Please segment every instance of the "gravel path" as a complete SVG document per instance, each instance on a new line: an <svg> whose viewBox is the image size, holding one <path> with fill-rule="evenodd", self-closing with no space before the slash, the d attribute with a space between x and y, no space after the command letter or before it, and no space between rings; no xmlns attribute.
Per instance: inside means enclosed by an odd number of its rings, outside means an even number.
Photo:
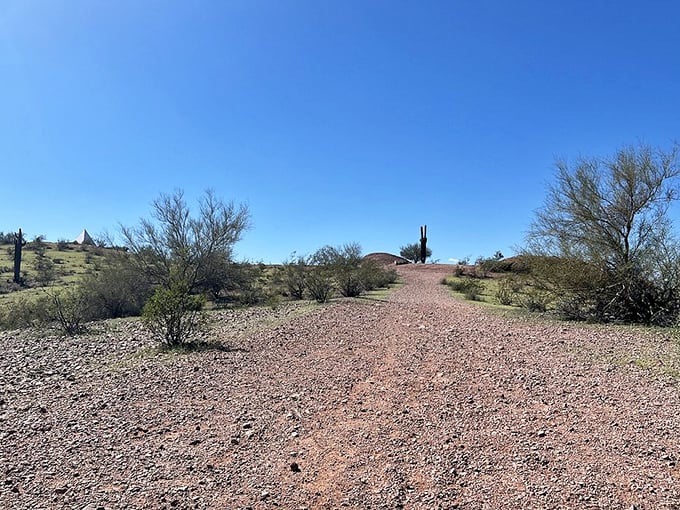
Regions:
<svg viewBox="0 0 680 510"><path fill-rule="evenodd" d="M279 508L304 509L362 508L483 509L512 508L680 508L680 393L676 380L622 361L627 356L655 349L671 352L677 345L662 334L505 318L451 298L438 282L449 268L429 265L398 267L405 284L385 301L361 299L308 309L303 304L222 314L214 334L229 347L184 355L154 354L143 330L133 321L110 323L95 335L72 339L5 333L0 340L0 508L116 508Z"/></svg>

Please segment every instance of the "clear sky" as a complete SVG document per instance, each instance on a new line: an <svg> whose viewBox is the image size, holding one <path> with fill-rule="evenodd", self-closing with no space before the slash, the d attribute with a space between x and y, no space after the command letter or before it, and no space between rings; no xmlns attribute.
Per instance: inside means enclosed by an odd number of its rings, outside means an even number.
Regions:
<svg viewBox="0 0 680 510"><path fill-rule="evenodd" d="M610 155L623 145L644 142L667 149L680 135L680 1L600 0L374 0L1 0L0 15L0 231L22 229L31 237L42 233L49 240L74 239L84 227L93 235L117 232L118 224L132 225L149 214L152 199L181 187L191 203L208 187L225 199L249 205L254 226L235 248L239 258L278 263L294 251L307 254L324 245L358 241L365 252L398 252L401 245L419 240L419 226L426 224L434 259L487 256L498 250L509 256L521 242L554 174L554 159Z"/></svg>

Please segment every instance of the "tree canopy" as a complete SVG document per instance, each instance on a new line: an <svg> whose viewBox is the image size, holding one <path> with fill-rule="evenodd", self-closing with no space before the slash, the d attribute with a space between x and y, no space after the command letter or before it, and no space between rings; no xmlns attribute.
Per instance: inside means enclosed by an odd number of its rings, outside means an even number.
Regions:
<svg viewBox="0 0 680 510"><path fill-rule="evenodd" d="M544 206L539 210L527 236L529 250L532 254L554 257L588 266L598 277L596 282L590 281L585 302L595 307L599 316L643 322L652 321L669 303L662 304L659 294L674 300L679 281L670 279L668 257L676 254L676 244L671 231L671 221L668 211L671 203L677 199L676 179L680 173L677 162L678 145L667 151L642 145L624 147L608 158L579 158L573 166L558 160L556 181L549 189ZM570 281L574 288L564 289L566 282L561 277L561 291L582 292L575 277ZM542 264L543 269L558 266Z"/></svg>

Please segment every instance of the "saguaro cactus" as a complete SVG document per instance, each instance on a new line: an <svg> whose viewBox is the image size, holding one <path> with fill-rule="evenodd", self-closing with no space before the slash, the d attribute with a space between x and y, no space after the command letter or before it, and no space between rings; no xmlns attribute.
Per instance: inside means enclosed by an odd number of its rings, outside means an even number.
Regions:
<svg viewBox="0 0 680 510"><path fill-rule="evenodd" d="M426 246L427 240L427 225L420 227L421 236L420 241L420 259L422 263L425 263L427 254L427 250Z"/></svg>
<svg viewBox="0 0 680 510"><path fill-rule="evenodd" d="M18 233L14 234L14 277L13 279L14 283L21 284L22 282L20 271L21 262L22 254L22 248L26 243L23 236L21 228L20 227Z"/></svg>

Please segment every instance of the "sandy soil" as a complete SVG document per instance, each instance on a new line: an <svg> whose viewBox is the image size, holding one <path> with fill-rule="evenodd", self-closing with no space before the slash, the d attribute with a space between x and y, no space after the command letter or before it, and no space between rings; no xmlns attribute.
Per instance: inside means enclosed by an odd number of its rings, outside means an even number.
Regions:
<svg viewBox="0 0 680 510"><path fill-rule="evenodd" d="M159 508L277 508L306 509L360 508L485 509L508 508L680 508L680 393L676 380L622 361L627 354L651 348L676 349L672 338L623 328L601 328L503 317L451 298L438 282L450 267L409 265L397 268L405 284L385 301L364 299L337 302L311 311L300 305L222 314L214 333L227 347L184 355L152 354L146 333L133 321L101 325L95 334L73 339L9 332L0 335L0 508L74 508L78 509Z"/></svg>

